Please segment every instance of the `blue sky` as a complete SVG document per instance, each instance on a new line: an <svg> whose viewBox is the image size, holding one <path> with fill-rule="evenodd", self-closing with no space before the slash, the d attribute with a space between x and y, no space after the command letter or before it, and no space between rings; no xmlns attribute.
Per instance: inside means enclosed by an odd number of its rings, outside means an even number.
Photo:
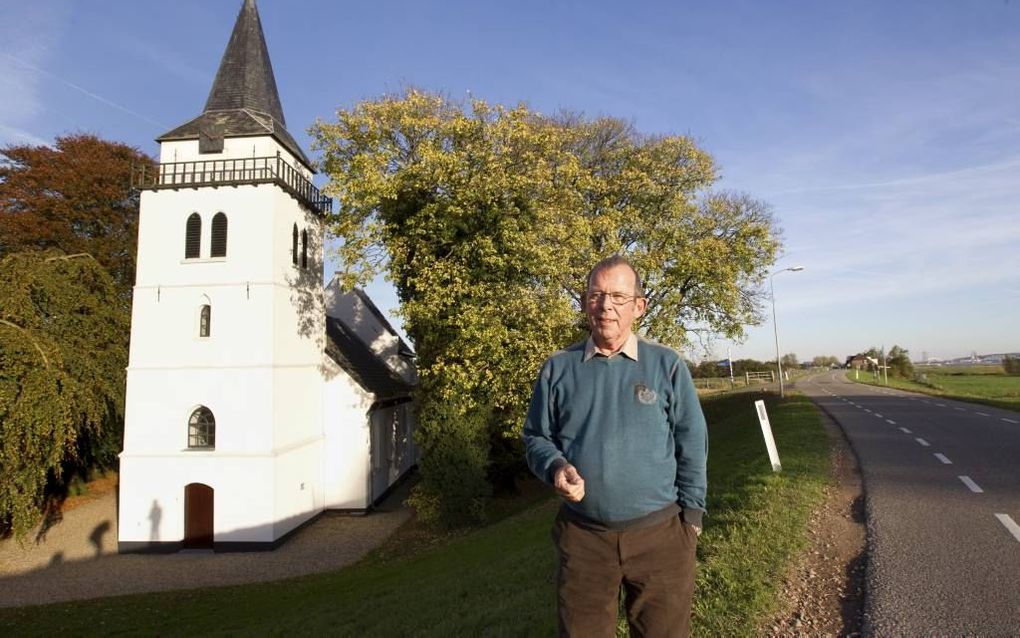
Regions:
<svg viewBox="0 0 1020 638"><path fill-rule="evenodd" d="M259 7L290 131L308 148L307 126L354 104L409 85L504 103L526 102L537 111L573 110L627 118L643 133L690 134L715 157L723 175L719 188L744 191L771 204L784 231L785 250L774 269L802 265L802 272L785 272L774 278L782 350L807 360L816 355L846 356L868 347L898 344L913 354L945 357L1020 350L1020 78L1020 2L1007 0L634 2L571 1L473 2L331 2L324 0L260 0ZM153 138L200 113L241 2L237 0L183 0L145 3L122 0L0 0L0 143L49 143L60 133L85 131L156 153ZM768 359L776 356L770 318L741 344L716 341L714 355ZM384 310L396 301L381 283L369 289Z"/></svg>

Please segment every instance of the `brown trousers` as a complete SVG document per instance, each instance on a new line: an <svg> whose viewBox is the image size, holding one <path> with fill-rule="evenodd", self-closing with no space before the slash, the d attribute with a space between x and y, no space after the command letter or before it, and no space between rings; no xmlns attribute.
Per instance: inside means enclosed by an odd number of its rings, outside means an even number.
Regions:
<svg viewBox="0 0 1020 638"><path fill-rule="evenodd" d="M685 637L690 635L690 615L694 583L697 536L693 529L675 516L647 528L624 531L604 531L588 528L566 519L562 513L557 517L552 534L559 554L558 599L559 635L583 638L615 635L621 584L625 593L625 606L631 634L634 638L667 636Z"/></svg>

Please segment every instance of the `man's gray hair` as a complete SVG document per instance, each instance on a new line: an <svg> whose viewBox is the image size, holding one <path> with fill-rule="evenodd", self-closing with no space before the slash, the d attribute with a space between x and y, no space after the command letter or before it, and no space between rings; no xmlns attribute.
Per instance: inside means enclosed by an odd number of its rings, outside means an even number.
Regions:
<svg viewBox="0 0 1020 638"><path fill-rule="evenodd" d="M626 257L618 254L614 254L601 260L594 265L587 276L586 283L586 292L591 286L592 278L597 274L603 271L619 266L625 266L630 269L634 276L635 281L634 292L635 296L641 298L645 297L642 281L640 275L636 269Z"/></svg>

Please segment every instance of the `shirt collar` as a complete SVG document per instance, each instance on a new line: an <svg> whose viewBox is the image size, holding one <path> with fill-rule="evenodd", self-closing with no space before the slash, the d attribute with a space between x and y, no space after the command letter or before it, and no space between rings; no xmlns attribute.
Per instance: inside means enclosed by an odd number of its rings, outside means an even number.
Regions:
<svg viewBox="0 0 1020 638"><path fill-rule="evenodd" d="M627 340L621 348L608 357L616 356L617 354L621 354L635 361L638 361L638 339L635 333L631 333ZM586 342L584 353L583 362L586 362L596 356L608 356L602 354L597 351L592 337L590 335Z"/></svg>

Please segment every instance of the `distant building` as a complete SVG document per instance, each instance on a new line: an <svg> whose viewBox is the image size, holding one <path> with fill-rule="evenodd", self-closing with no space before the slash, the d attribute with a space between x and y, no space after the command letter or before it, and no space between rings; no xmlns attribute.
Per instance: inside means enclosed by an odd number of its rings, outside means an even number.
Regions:
<svg viewBox="0 0 1020 638"><path fill-rule="evenodd" d="M323 289L323 216L333 204L312 185L312 164L288 132L255 1L244 1L202 114L160 137L160 164L156 175L139 175L136 182L142 189L126 400L124 446L120 461L119 544L120 551L174 551L182 548L269 549L325 509L365 510L417 462L411 392L417 378L412 353L363 291L341 292L335 280Z"/></svg>
<svg viewBox="0 0 1020 638"><path fill-rule="evenodd" d="M863 354L858 354L847 357L845 367L849 369L859 369L869 370L869 371L878 369L879 364L878 360Z"/></svg>

